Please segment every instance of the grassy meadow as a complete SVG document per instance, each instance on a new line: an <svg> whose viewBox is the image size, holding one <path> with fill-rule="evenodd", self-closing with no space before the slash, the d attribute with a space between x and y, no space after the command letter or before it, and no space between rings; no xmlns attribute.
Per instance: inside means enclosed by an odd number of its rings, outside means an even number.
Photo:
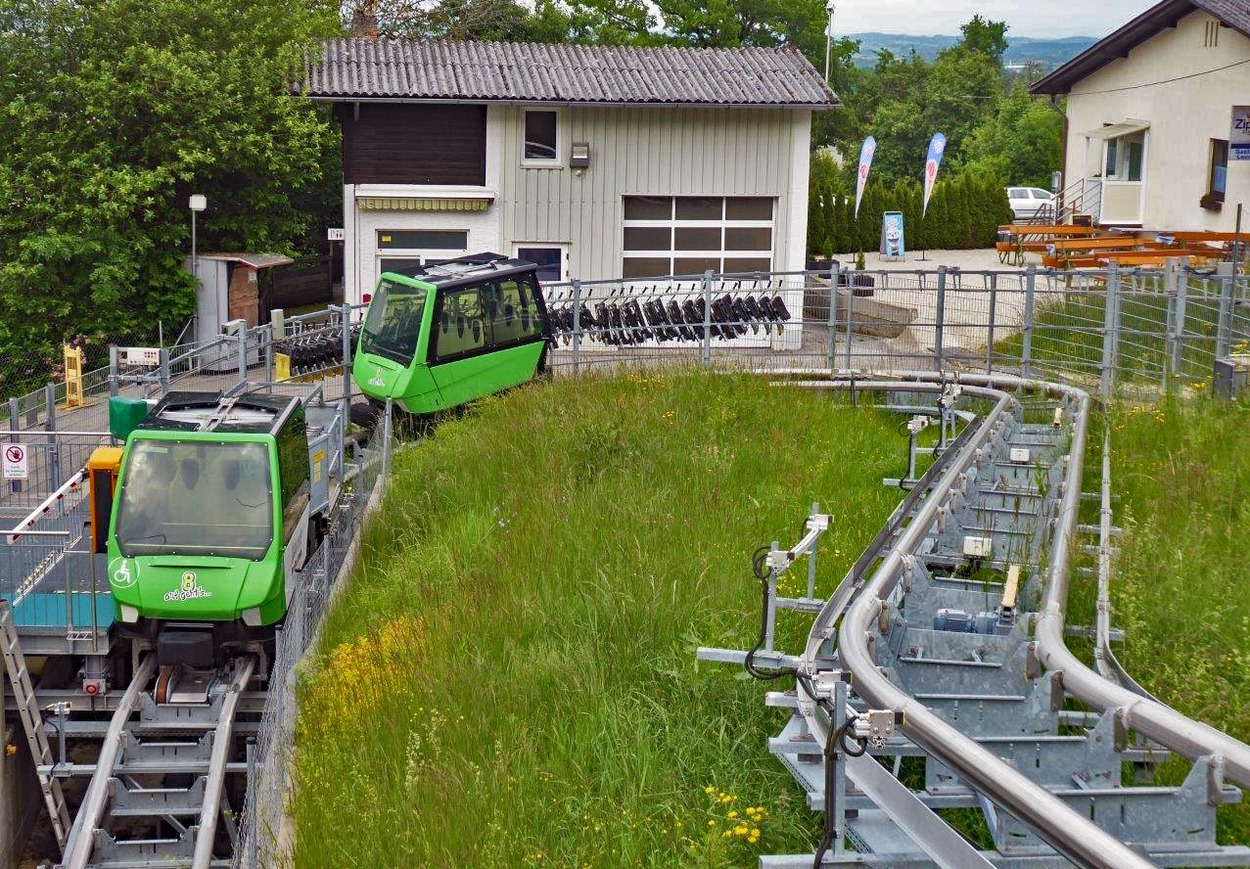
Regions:
<svg viewBox="0 0 1250 869"><path fill-rule="evenodd" d="M1250 403L1167 398L1157 404L1123 404L1111 412L1113 515L1126 534L1112 543L1119 548L1111 584L1113 626L1126 629L1126 641L1115 652L1125 667L1149 692L1180 711L1250 743L1250 576L1245 553L1250 536L1250 448ZM1219 809L1219 838L1226 844L1250 844L1250 808L1244 802ZM1092 623L1096 578L1075 576L1068 623ZM1101 425L1092 427L1085 491L1097 491L1100 474ZM1160 782L1178 784L1190 767L1188 761L1172 760L1161 771Z"/></svg>
<svg viewBox="0 0 1250 869"><path fill-rule="evenodd" d="M759 587L748 566L752 550L775 539L792 545L814 500L834 515L833 530L822 540L818 594L829 592L887 518L900 496L879 481L905 470L905 444L890 417L746 376L690 373L554 380L490 400L398 455L382 511L366 531L361 565L326 623L322 645L301 679L295 815L298 867L399 866L752 866L758 853L810 850L819 838L820 817L808 810L791 777L765 747L788 713L762 706L769 685L747 679L738 667L697 662L697 645L750 648L759 630ZM799 652L808 619L782 612L779 647ZM806 582L805 561L785 577L784 593L799 595Z"/></svg>

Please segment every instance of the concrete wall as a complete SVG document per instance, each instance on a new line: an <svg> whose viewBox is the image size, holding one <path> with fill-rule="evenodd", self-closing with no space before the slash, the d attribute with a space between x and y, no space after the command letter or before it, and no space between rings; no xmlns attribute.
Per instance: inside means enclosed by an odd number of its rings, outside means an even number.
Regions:
<svg viewBox="0 0 1250 869"><path fill-rule="evenodd" d="M1250 40L1231 28L1219 27L1217 45L1208 48L1208 23L1216 20L1206 12L1194 11L1173 28L1167 29L1133 49L1126 58L1115 60L1075 85L1067 101L1068 130L1065 187L1085 176L1088 140L1089 172L1099 171L1103 150L1101 139L1087 140L1086 134L1106 123L1121 123L1133 118L1149 122L1143 171L1144 194L1141 224L1147 229L1233 230L1237 201L1250 203L1250 161L1229 161L1226 202L1220 214L1200 208L1199 199L1207 192L1210 163L1210 139L1228 139L1232 106L1250 104Z"/></svg>

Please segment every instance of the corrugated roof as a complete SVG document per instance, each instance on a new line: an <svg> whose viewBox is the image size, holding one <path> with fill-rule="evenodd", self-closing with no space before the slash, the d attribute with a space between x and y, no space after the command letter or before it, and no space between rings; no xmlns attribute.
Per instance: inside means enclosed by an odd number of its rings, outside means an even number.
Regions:
<svg viewBox="0 0 1250 869"><path fill-rule="evenodd" d="M326 41L321 59L307 64L304 94L316 100L388 99L463 100L615 104L684 104L837 107L841 102L803 55L793 48L700 49L671 47L649 48L452 41L429 41L346 38Z"/></svg>
<svg viewBox="0 0 1250 869"><path fill-rule="evenodd" d="M1029 90L1035 94L1059 95L1068 93L1073 85L1114 60L1126 57L1133 48L1165 29L1174 26L1183 18L1197 9L1204 10L1228 26L1250 38L1250 0L1163 0L1033 84Z"/></svg>

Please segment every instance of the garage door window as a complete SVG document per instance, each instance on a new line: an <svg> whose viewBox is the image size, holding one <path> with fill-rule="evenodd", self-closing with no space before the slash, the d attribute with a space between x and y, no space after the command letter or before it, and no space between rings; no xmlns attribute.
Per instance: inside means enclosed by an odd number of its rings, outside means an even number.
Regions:
<svg viewBox="0 0 1250 869"><path fill-rule="evenodd" d="M709 270L720 273L772 271L775 199L771 197L676 197L630 196L623 198L624 214L622 276L627 279L673 275L694 275Z"/></svg>

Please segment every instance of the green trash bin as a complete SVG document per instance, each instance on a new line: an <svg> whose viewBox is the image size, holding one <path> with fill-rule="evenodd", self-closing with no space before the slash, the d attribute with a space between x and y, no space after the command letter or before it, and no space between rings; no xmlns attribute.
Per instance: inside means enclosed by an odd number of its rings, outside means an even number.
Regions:
<svg viewBox="0 0 1250 869"><path fill-rule="evenodd" d="M145 399L125 396L112 396L109 400L109 420L110 434L116 439L125 440L131 432L145 420L149 413L149 406Z"/></svg>

